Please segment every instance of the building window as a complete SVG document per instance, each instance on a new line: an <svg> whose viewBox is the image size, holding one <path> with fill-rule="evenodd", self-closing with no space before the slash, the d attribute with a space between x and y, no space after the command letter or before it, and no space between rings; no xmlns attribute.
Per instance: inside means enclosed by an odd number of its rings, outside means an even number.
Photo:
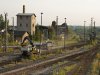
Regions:
<svg viewBox="0 0 100 75"><path fill-rule="evenodd" d="M28 24L26 24L26 27L28 27Z"/></svg>
<svg viewBox="0 0 100 75"><path fill-rule="evenodd" d="M20 24L20 26L21 28L22 24Z"/></svg>
<svg viewBox="0 0 100 75"><path fill-rule="evenodd" d="M22 16L20 16L20 19L22 19Z"/></svg>

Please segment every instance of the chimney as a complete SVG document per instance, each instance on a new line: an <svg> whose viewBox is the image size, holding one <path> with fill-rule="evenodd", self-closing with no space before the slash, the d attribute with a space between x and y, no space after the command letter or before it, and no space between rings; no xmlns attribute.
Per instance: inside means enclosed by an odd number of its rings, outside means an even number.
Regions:
<svg viewBox="0 0 100 75"><path fill-rule="evenodd" d="M25 13L25 5L23 5L23 13Z"/></svg>

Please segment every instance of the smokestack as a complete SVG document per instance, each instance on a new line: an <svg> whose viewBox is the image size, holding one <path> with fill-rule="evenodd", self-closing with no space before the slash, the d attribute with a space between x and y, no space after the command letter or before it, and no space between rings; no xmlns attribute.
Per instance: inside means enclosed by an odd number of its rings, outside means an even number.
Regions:
<svg viewBox="0 0 100 75"><path fill-rule="evenodd" d="M23 13L25 13L25 5L23 5Z"/></svg>

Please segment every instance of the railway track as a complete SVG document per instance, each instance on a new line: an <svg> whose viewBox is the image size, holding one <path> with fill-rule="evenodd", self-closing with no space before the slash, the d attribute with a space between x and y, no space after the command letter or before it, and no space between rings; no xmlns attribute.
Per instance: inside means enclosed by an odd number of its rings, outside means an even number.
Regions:
<svg viewBox="0 0 100 75"><path fill-rule="evenodd" d="M41 55L52 53L58 52L56 51L58 50L63 50L63 51L67 49L67 50L70 49L70 50L74 48L79 48L83 46L88 44L88 42L83 43L85 42L80 42L78 43L71 44L69 45L64 47L64 46L55 47L50 49L51 50L43 50L41 51Z"/></svg>
<svg viewBox="0 0 100 75"><path fill-rule="evenodd" d="M95 55L100 51L100 43L98 41L97 48L94 48L94 49L93 53L91 50L89 54L87 54L83 57L82 58L80 61L80 63L75 69L71 71L68 75L88 75L88 72L90 68L91 64L94 59Z"/></svg>
<svg viewBox="0 0 100 75"><path fill-rule="evenodd" d="M19 54L12 54L8 56L4 56L0 57L0 66L2 66L8 64L13 61L16 61L20 59L21 53L17 53Z"/></svg>
<svg viewBox="0 0 100 75"><path fill-rule="evenodd" d="M82 57L81 58L79 61L79 63L73 70L66 74L69 75L88 75L85 73L87 73L91 63L94 57L98 51L90 51L90 52L86 54Z"/></svg>
<svg viewBox="0 0 100 75"><path fill-rule="evenodd" d="M32 63L18 67L14 68L10 70L8 70L8 69L1 72L1 75L11 75L15 74L18 75L22 75L24 73L27 75L27 73L29 73L35 69L38 69L40 67L44 67L45 65L45 67L49 65L53 64L66 59L67 58L72 58L86 53L92 50L80 50L75 52L74 52L67 55L66 54L62 54L62 55L58 57L58 56L52 59L47 60L35 63Z"/></svg>
<svg viewBox="0 0 100 75"><path fill-rule="evenodd" d="M73 49L75 47L80 47L84 45L88 44L88 42L83 43L85 42L80 42L78 43L70 44L70 45L63 47L65 46L55 47L53 48L48 51L49 50L43 50L41 54L42 54L42 55L46 53L50 53L51 52L52 53L59 49L65 49L63 48L68 49ZM18 53L21 53L21 51L16 51L18 52L6 52L0 53L0 57L5 56L7 56Z"/></svg>
<svg viewBox="0 0 100 75"><path fill-rule="evenodd" d="M57 72L54 74L57 74L59 70L60 72L61 68L66 67L64 66L69 66L74 64L78 64L75 62L73 62L65 60L64 61L56 63L57 64L50 65L47 67L43 67L37 70L31 71L33 72L28 75L53 75L54 72Z"/></svg>
<svg viewBox="0 0 100 75"><path fill-rule="evenodd" d="M5 56L14 55L22 52L17 51L19 52L4 52L0 53L0 57Z"/></svg>
<svg viewBox="0 0 100 75"><path fill-rule="evenodd" d="M37 71L37 70L33 71L33 73L31 73L30 75L53 75L54 72L56 72L55 74L58 74L59 75L59 71L61 71L62 68L64 71L66 70L64 68L68 66L75 65L75 69L72 69L72 71L67 72L67 69L66 72L64 72L64 75L87 75L83 73L87 72L87 68L88 66L87 65L89 65L89 62L92 62L90 60L92 60L92 58L95 56L96 53L97 53L97 51L94 51L94 49L88 52L81 55L74 56L74 57L72 56L72 57L67 58L66 59L62 61L63 64L59 65L59 63L57 63L57 66L55 68L52 65L50 67L48 66L48 67L44 67L44 68L42 67L42 68L40 68L40 70ZM84 66L84 68L78 74L75 74L75 72L78 72L76 71L80 66ZM63 63L66 60L66 61L69 61L65 63ZM85 63L85 65L83 63ZM88 64L86 65L86 63ZM88 60L88 61L87 61ZM87 61L87 62L86 61ZM85 65L86 65L86 66Z"/></svg>
<svg viewBox="0 0 100 75"><path fill-rule="evenodd" d="M17 58L21 58L19 57L19 56L12 59L8 60L8 59L4 61L0 64L2 66L8 64L9 64L13 61L20 60ZM88 43L79 43L77 44L70 45L66 47L67 49L70 48L68 49L76 47L80 47ZM57 49L53 49L49 52L48 50L47 53L52 53L56 52L59 48L55 48ZM20 68L20 65L18 65L17 68ZM63 49L63 47L60 47L60 49ZM10 53L9 53L5 55L10 55ZM2 72L5 71L4 69ZM23 67L22 64L21 66ZM8 71L7 68L6 70ZM44 52L43 54L45 54ZM33 63L32 62L32 64L33 64ZM26 64L26 66L27 66L27 65ZM12 70L12 69L11 68L11 70Z"/></svg>
<svg viewBox="0 0 100 75"><path fill-rule="evenodd" d="M11 63L12 61L16 61L20 59L17 58L20 58L21 52L16 52L18 53L12 52L4 52L6 53L1 53L0 56L0 66L1 66ZM78 44L73 44L65 47L66 48L64 49L63 50L64 47L61 46L62 47L58 47L51 49L53 50L48 50L42 51L41 55L46 55L52 53L53 53L53 54L57 52L57 50L58 50L62 49L63 51L66 49L72 49L75 47L80 47L88 43L76 43ZM19 55L19 56L18 57L18 55ZM12 56L12 57L11 58L11 56Z"/></svg>

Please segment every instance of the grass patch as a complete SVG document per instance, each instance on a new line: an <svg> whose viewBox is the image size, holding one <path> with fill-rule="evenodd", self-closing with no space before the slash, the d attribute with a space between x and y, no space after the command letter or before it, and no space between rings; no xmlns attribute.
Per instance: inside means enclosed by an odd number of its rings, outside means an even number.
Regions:
<svg viewBox="0 0 100 75"><path fill-rule="evenodd" d="M100 63L100 52L98 53L97 54L92 64L91 68L90 75L99 75Z"/></svg>
<svg viewBox="0 0 100 75"><path fill-rule="evenodd" d="M76 64L73 64L73 65L62 67L58 70L54 70L53 73L53 75L65 75L69 72L74 68L76 67ZM60 65L65 63L64 61L63 63L61 62L57 63L60 64ZM58 66L54 65L53 65L54 68Z"/></svg>
<svg viewBox="0 0 100 75"><path fill-rule="evenodd" d="M69 66L68 66L63 69L67 72L68 72L72 70L72 69L76 67L76 64L74 64Z"/></svg>

